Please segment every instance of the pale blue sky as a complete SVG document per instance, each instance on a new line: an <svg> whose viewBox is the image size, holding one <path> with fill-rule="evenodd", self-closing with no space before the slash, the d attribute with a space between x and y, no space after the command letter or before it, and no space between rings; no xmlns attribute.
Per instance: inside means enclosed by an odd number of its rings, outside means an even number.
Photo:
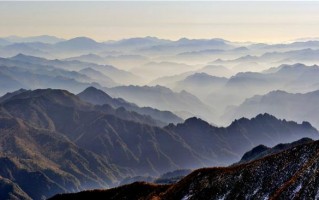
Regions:
<svg viewBox="0 0 319 200"><path fill-rule="evenodd" d="M270 42L285 41L297 38L312 37L319 37L319 2L312 1L306 2L255 2L251 1L241 2L230 2L226 1L220 2L213 1L207 2L182 2L178 1L172 2L132 2L113 2L105 1L103 2L0 2L0 37L11 35L29 36L46 34L66 38L70 38L78 36L87 36L100 41L142 36L156 36L161 38L176 39L183 37L196 38L223 38L238 41L247 41Z"/></svg>

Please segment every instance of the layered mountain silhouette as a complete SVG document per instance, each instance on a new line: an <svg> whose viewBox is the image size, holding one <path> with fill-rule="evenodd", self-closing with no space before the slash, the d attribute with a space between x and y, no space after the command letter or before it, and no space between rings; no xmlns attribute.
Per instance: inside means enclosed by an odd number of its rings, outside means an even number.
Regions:
<svg viewBox="0 0 319 200"><path fill-rule="evenodd" d="M58 195L52 198L54 200L64 200L84 197L88 198L103 199L101 198L116 199L117 197L135 199L217 199L306 199L317 199L318 177L318 155L319 145L318 141L313 142L308 141L279 152L269 155L260 159L254 160L248 163L224 168L207 168L196 170L175 184L169 185L156 185L139 182L109 190L93 191L87 191L82 193ZM148 188L153 188L150 190L145 190Z"/></svg>
<svg viewBox="0 0 319 200"><path fill-rule="evenodd" d="M39 200L43 196L48 197L56 193L74 192L85 189L107 187L116 185L118 181L127 176L142 175L159 175L172 170L187 168L196 168L206 166L227 165L239 160L242 154L257 145L262 144L272 146L280 142L290 142L304 137L317 138L319 133L308 123L299 124L278 119L268 114L259 115L251 120L243 118L235 121L229 126L224 128L215 127L198 118L191 118L177 125L171 124L163 128L157 126L157 121L151 117L127 110L123 107L115 108L110 104L94 105L82 100L77 96L64 90L39 89L37 90L20 90L3 96L0 101L0 108L1 158L3 158L3 171L0 171L0 176L11 181L18 186L31 198ZM29 180L38 177L34 183L39 185L36 191L30 187ZM121 100L110 99L115 104ZM105 93L101 93L104 98Z"/></svg>
<svg viewBox="0 0 319 200"><path fill-rule="evenodd" d="M319 128L319 122L316 116L319 111L317 103L319 99L319 91L315 91L307 93L289 93L282 91L277 90L269 93L265 95L258 95L248 99L238 106L228 110L227 114L224 117L229 119L229 121L238 117L239 116L251 117L257 115L255 114L266 112L274 115L278 117L292 120L301 122L304 120L311 122L315 127Z"/></svg>
<svg viewBox="0 0 319 200"><path fill-rule="evenodd" d="M156 108L162 110L167 110L171 111L184 118L187 118L193 116L198 116L205 119L212 119L214 115L213 114L213 109L209 106L205 104L199 99L195 96L188 92L184 90L180 92L175 92L168 88L159 85L155 86L135 86L131 85L129 86L121 86L105 89L107 93L114 97L119 97L127 100L136 104L140 106L144 106Z"/></svg>
<svg viewBox="0 0 319 200"><path fill-rule="evenodd" d="M124 108L129 111L133 111L143 115L148 115L157 120L162 122L167 125L170 123L178 123L183 121L181 118L172 113L168 111L162 111L149 107L138 107L137 105L128 102L123 99L117 98L113 98L101 90L99 90L93 87L89 87L82 92L77 95L83 100L95 105L100 105L107 104L115 108L123 107Z"/></svg>

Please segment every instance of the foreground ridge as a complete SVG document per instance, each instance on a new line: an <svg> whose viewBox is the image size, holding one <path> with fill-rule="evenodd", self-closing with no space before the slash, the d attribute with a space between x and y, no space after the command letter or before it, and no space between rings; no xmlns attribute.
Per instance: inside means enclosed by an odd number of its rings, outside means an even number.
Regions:
<svg viewBox="0 0 319 200"><path fill-rule="evenodd" d="M101 199L102 195L109 195L108 198L113 199L120 194L122 198L135 199L169 199L187 199L191 200L200 199L270 199L315 199L318 197L319 179L318 175L319 159L319 141L315 141L290 148L290 149L244 164L227 167L219 167L198 169L177 183L170 185L157 185L147 186L152 189L148 192L143 189L148 184L144 183L135 183L118 188L101 191L100 196L97 191L92 191L84 193L80 193L60 195L56 195L52 200L62 200L72 199L80 197L90 197L81 195L88 194L95 199ZM134 198L130 193L141 194ZM145 193L139 193L142 189Z"/></svg>

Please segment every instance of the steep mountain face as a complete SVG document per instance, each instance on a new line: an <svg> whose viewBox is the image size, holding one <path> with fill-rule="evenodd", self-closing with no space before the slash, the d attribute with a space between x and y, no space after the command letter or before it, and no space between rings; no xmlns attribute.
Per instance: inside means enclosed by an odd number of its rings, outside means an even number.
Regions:
<svg viewBox="0 0 319 200"><path fill-rule="evenodd" d="M171 185L164 189L159 185L155 185L152 191L149 191L131 199L163 199L167 200L174 199L187 199L191 200L200 199L286 199L318 199L318 194L319 182L318 177L319 141L299 145L282 152L275 154L244 164L223 168L210 168L200 169L195 171L177 183ZM60 195L54 197L55 200L64 199L68 199L84 197L83 195L87 194L87 198L103 194L112 196L113 198L115 194L120 195L125 195L122 198L128 197L129 194L125 194L121 188L116 188L112 190L107 190L100 193L94 192ZM129 185L125 186L127 191L133 190L137 192L141 190L145 184L139 183Z"/></svg>
<svg viewBox="0 0 319 200"><path fill-rule="evenodd" d="M253 97L246 100L239 106L228 110L226 115L223 117L229 121L231 121L239 116L250 117L254 116L259 113L267 112L281 118L288 119L300 122L304 121L308 121L316 127L319 128L319 122L317 116L319 109L317 102L319 101L319 91L316 91L302 94L300 93L295 94L282 91L274 91L264 95L258 95Z"/></svg>
<svg viewBox="0 0 319 200"><path fill-rule="evenodd" d="M89 87L82 92L77 95L83 100L92 104L96 105L100 105L107 104L113 107L113 108L117 108L122 107L129 111L133 111L143 115L148 115L157 120L162 122L167 125L167 124L172 123L179 123L183 121L181 118L172 113L168 111L162 111L148 107L138 107L137 105L128 102L123 99L117 98L113 98L111 97L103 91L97 89L93 87Z"/></svg>
<svg viewBox="0 0 319 200"><path fill-rule="evenodd" d="M10 180L5 178L0 177L0 198L3 199L21 200L31 200L31 198L16 184Z"/></svg>
<svg viewBox="0 0 319 200"><path fill-rule="evenodd" d="M21 120L8 117L0 117L0 129L1 137L0 142L1 148L0 161L1 165L0 176L10 180L33 199L41 199L44 197L49 197L59 192L76 191L86 188L107 187L115 184L116 180L122 176L122 172L115 166L110 165L106 160L95 154L87 150L81 149L65 137L59 132L36 128ZM30 180L32 180L32 185L30 185Z"/></svg>

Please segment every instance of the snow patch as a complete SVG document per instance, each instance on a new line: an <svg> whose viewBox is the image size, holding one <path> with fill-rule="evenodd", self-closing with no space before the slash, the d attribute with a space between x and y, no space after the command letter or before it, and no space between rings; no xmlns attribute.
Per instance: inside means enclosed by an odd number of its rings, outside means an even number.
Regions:
<svg viewBox="0 0 319 200"><path fill-rule="evenodd" d="M181 200L188 200L193 196L189 194L188 194L184 196Z"/></svg>
<svg viewBox="0 0 319 200"><path fill-rule="evenodd" d="M293 192L293 194L295 194L299 192L302 187L302 184L299 184L295 189Z"/></svg>

